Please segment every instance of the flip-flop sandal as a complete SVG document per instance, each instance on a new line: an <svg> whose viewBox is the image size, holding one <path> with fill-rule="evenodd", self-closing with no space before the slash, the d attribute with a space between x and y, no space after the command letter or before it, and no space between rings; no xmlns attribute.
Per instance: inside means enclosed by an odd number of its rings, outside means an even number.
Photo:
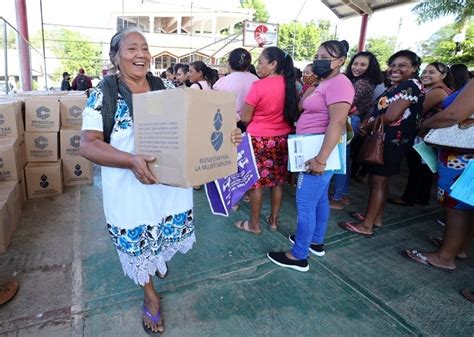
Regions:
<svg viewBox="0 0 474 337"><path fill-rule="evenodd" d="M268 226L271 231L277 231L280 224L279 225L279 221L277 218L276 223L277 225L276 226L272 226L271 224L270 217L268 217L267 220Z"/></svg>
<svg viewBox="0 0 474 337"><path fill-rule="evenodd" d="M239 220L241 221L238 221L234 224L237 229L256 235L260 235L262 233L260 229L260 231L251 230L249 227L249 222L248 220L242 221L244 220Z"/></svg>
<svg viewBox="0 0 474 337"><path fill-rule="evenodd" d="M354 212L350 212L349 215L353 218L359 221L364 221L365 219L365 214L360 212L358 212L352 211Z"/></svg>
<svg viewBox="0 0 474 337"><path fill-rule="evenodd" d="M400 255L410 261L420 264L438 269L447 272L452 272L456 269L454 268L447 268L439 266L437 266L431 263L428 259L423 253L416 250L405 250L400 252Z"/></svg>
<svg viewBox="0 0 474 337"><path fill-rule="evenodd" d="M468 289L462 289L460 292L463 297L472 303L474 303L474 293Z"/></svg>
<svg viewBox="0 0 474 337"><path fill-rule="evenodd" d="M157 270L155 274L159 279L165 279L168 274L169 269L167 264L165 261L166 269L167 269L165 274L162 274Z"/></svg>
<svg viewBox="0 0 474 337"><path fill-rule="evenodd" d="M355 219L362 222L363 221L365 220L365 214L360 212L350 212L349 215ZM381 228L385 225L381 224L374 224L373 226L376 228Z"/></svg>
<svg viewBox="0 0 474 337"><path fill-rule="evenodd" d="M434 237L430 236L429 238L428 236L428 241L434 245L434 246L439 247L441 246L442 240L442 239L438 237ZM456 259L460 260L462 260L460 261L469 259L467 255L463 255L458 253L456 256Z"/></svg>
<svg viewBox="0 0 474 337"><path fill-rule="evenodd" d="M357 227L354 226L352 222L342 222L338 224L339 226L340 227L345 230L356 234L361 235L368 238L372 238L374 234L375 233L365 233L358 230Z"/></svg>
<svg viewBox="0 0 474 337"><path fill-rule="evenodd" d="M158 314L154 315L144 306L143 307L143 312L150 320L154 325L156 325L160 322L161 317L161 313L159 309L157 313ZM161 325L158 325L159 327L163 327L163 331L154 331L148 327L146 325L144 320L142 318L142 325L145 332L150 335L159 335L163 333L164 332L164 324L163 320Z"/></svg>
<svg viewBox="0 0 474 337"><path fill-rule="evenodd" d="M1 285L0 290L0 305L3 305L7 303L13 299L17 293L17 292L19 288L19 284L17 280L16 279L12 279Z"/></svg>

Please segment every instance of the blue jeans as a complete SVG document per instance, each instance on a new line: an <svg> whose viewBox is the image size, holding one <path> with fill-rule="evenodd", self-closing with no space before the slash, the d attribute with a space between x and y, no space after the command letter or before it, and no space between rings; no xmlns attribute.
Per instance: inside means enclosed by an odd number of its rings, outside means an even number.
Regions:
<svg viewBox="0 0 474 337"><path fill-rule="evenodd" d="M297 212L297 226L295 242L291 251L292 255L298 259L306 259L308 255L309 249L311 243L322 244L323 242L330 214L328 195L328 190L331 178L333 173L327 172L319 176L304 173L300 173L298 179L296 196Z"/></svg>
<svg viewBox="0 0 474 337"><path fill-rule="evenodd" d="M333 200L340 201L344 195L345 196L349 195L349 187L351 171L350 150L350 145L348 145L346 149L346 174L334 174L334 189L332 197ZM360 116L353 115L351 118L351 125L354 131L354 135L355 137L359 136L359 126L361 122Z"/></svg>

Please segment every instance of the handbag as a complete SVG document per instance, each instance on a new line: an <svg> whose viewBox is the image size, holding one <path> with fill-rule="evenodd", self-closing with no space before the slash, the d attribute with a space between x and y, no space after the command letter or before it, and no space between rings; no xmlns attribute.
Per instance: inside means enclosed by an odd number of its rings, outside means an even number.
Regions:
<svg viewBox="0 0 474 337"><path fill-rule="evenodd" d="M428 132L424 138L425 142L433 145L464 149L474 150L474 113L471 116L460 123L444 128L432 129Z"/></svg>
<svg viewBox="0 0 474 337"><path fill-rule="evenodd" d="M360 151L357 157L357 161L367 164L371 164L384 165L384 136L385 138L383 119L383 113L376 118L372 129L370 133L366 135Z"/></svg>

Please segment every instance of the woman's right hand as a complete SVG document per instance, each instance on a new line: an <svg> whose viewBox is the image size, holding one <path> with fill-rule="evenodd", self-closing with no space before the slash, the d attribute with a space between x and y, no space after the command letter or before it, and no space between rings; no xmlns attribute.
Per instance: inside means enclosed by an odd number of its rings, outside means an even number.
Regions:
<svg viewBox="0 0 474 337"><path fill-rule="evenodd" d="M132 155L130 163L130 168L134 174L137 179L143 184L150 185L155 184L158 182L148 167L147 163L155 161L155 157L136 154L138 155Z"/></svg>

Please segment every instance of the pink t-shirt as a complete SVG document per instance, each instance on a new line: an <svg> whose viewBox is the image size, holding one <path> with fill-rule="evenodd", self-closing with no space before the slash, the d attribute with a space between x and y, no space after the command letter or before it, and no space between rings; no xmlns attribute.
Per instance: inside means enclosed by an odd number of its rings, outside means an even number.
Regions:
<svg viewBox="0 0 474 337"><path fill-rule="evenodd" d="M340 74L326 81L322 81L316 88L313 93L304 100L302 104L304 110L297 123L296 128L296 134L325 133L329 123L329 105L342 102L346 102L350 105L352 105L355 93L353 86L349 79L344 74Z"/></svg>
<svg viewBox="0 0 474 337"><path fill-rule="evenodd" d="M246 99L245 103L254 107L252 119L247 127L247 131L253 136L259 136L268 137L286 135L290 133L292 129L284 118L285 85L284 76L275 76L262 79L253 83Z"/></svg>
<svg viewBox="0 0 474 337"><path fill-rule="evenodd" d="M258 77L249 72L243 72L238 71L230 73L226 76L221 78L214 84L213 89L218 91L231 92L236 94L236 111L240 120L241 111L243 107L246 98L253 82L259 80Z"/></svg>

